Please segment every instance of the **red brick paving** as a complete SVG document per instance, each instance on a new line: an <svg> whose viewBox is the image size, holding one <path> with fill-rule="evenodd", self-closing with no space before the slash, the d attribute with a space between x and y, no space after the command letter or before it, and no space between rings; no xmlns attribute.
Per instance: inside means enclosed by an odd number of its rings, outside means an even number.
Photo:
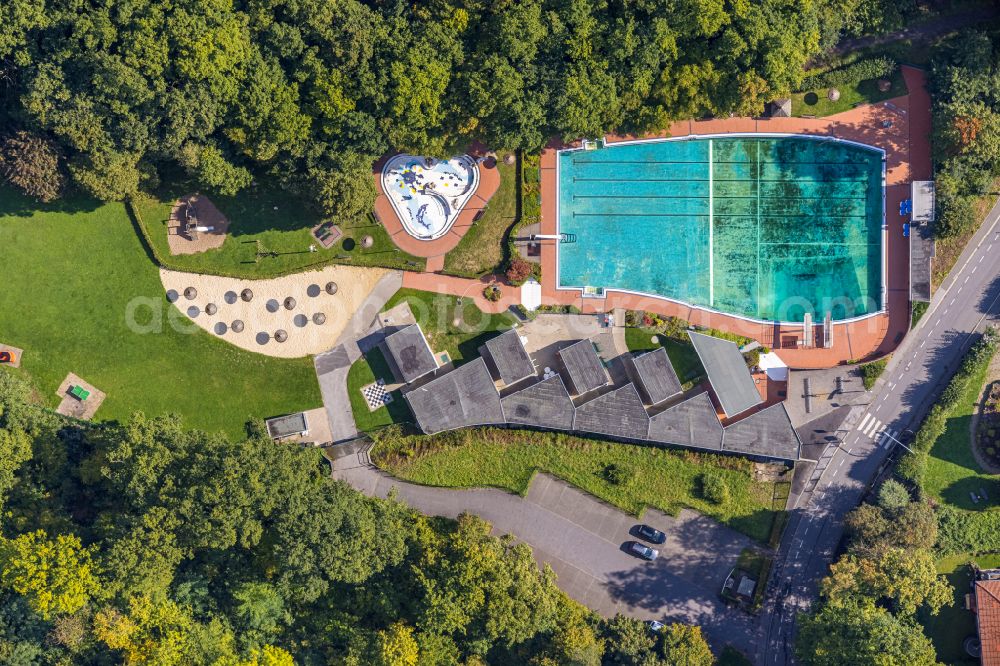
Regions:
<svg viewBox="0 0 1000 666"><path fill-rule="evenodd" d="M799 349L797 344L802 335L802 326L776 326L700 309L664 299L610 291L605 299L581 299L579 291L558 291L555 284L556 244L549 241L542 246L543 302L575 305L588 312L605 312L617 307L646 310L663 315L680 317L696 325L715 328L751 337L774 349L786 364L794 368L832 367L852 359L862 359L886 354L896 347L909 327L908 243L902 236L903 219L898 215L899 202L908 196L910 180L929 178L931 171L929 140L930 102L925 87L924 72L905 66L902 72L910 92L905 96L818 119L794 118L755 119L740 118L674 122L661 136L678 136L735 133L780 133L833 136L881 148L886 151L887 290L887 313L848 323L834 324L832 348ZM556 233L556 152L560 146L551 145L542 154L542 211L541 234ZM612 143L637 137L609 136L607 141ZM884 120L892 120L892 126L888 129L881 127ZM821 327L817 327L816 340L820 339Z"/></svg>
<svg viewBox="0 0 1000 666"><path fill-rule="evenodd" d="M420 240L407 233L383 189L382 176L382 169L389 156L376 162L373 172L378 194L375 204L376 215L395 243L401 250L417 257L437 258L428 262L426 271L442 271L444 264L444 255L455 247L472 225L476 215L484 209L499 187L500 175L495 163L490 166L479 164L479 181L476 191L470 198L449 230L444 236L433 240Z"/></svg>
<svg viewBox="0 0 1000 666"><path fill-rule="evenodd" d="M835 136L886 150L887 292L887 313L854 322L834 324L832 348L801 349L796 346L802 335L802 326L781 326L708 311L672 301L609 290L605 299L583 299L579 292L555 289L556 244L549 242L542 245L543 303L573 305L588 313L605 313L619 307L679 317L699 326L712 327L753 338L774 350L791 368L819 368L836 366L849 360L873 358L892 352L909 328L908 244L902 235L903 220L898 214L899 201L908 197L911 179L930 179L930 101L923 71L914 68L902 67L909 95L818 119L794 118L755 119L739 118L676 122L660 137L734 133L780 133ZM473 298L483 311L500 312L520 302L520 289L504 285L502 301L491 303L482 298L482 289L491 279L470 280L425 273L405 273L403 286ZM434 242L417 241L404 232L384 194L375 207L394 240L406 251L420 256L440 257L433 266L443 266L443 254L456 245L475 213L467 208L465 225L461 217L449 235ZM553 143L541 154L542 190L541 234L556 233L556 154L565 145ZM488 199L500 183L496 170L481 169L480 193ZM628 136L609 136L606 141L613 142L637 138ZM767 381L768 404L777 397ZM815 340L821 341L821 326L817 326ZM892 120L890 129L881 127L884 120Z"/></svg>

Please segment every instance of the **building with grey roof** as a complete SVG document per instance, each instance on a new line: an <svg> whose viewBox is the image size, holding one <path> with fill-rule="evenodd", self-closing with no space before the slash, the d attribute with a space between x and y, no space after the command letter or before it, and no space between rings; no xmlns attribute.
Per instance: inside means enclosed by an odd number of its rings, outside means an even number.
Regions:
<svg viewBox="0 0 1000 666"><path fill-rule="evenodd" d="M308 419L304 412L297 413L269 419L265 421L266 430L271 438L276 440L291 437L302 436L308 434L309 430Z"/></svg>
<svg viewBox="0 0 1000 666"><path fill-rule="evenodd" d="M707 374L709 382L725 414L730 417L735 416L763 402L739 348L735 343L719 338L689 331L689 336Z"/></svg>
<svg viewBox="0 0 1000 666"><path fill-rule="evenodd" d="M406 383L410 383L436 370L438 366L436 359L430 348L422 331L418 324L411 324L387 336L383 342L398 379Z"/></svg>
<svg viewBox="0 0 1000 666"><path fill-rule="evenodd" d="M503 424L505 420L499 394L483 358L477 358L421 386L405 393L405 397L422 431L429 434L470 426L496 424Z"/></svg>
<svg viewBox="0 0 1000 666"><path fill-rule="evenodd" d="M560 376L554 375L549 378L535 383L515 393L505 396L501 400L504 415L508 423L555 430L572 430L576 409Z"/></svg>
<svg viewBox="0 0 1000 666"><path fill-rule="evenodd" d="M662 347L636 356L626 355L634 382L646 404L656 405L665 401L681 392L681 385L670 361L665 348Z"/></svg>
<svg viewBox="0 0 1000 666"><path fill-rule="evenodd" d="M536 374L536 368L522 342L519 333L516 329L511 329L498 336L491 338L480 348L480 352L486 360L495 376L508 386Z"/></svg>
<svg viewBox="0 0 1000 666"><path fill-rule="evenodd" d="M590 340L581 340L559 350L557 354L566 371L569 382L569 388L576 396L611 384L611 380L602 362Z"/></svg>
<svg viewBox="0 0 1000 666"><path fill-rule="evenodd" d="M792 425L784 404L779 402L726 427L724 431L724 450L746 454L786 460L796 460L800 457L801 442Z"/></svg>
<svg viewBox="0 0 1000 666"><path fill-rule="evenodd" d="M654 416L650 420L648 439L653 442L717 450L723 449L723 429L714 406L708 394L703 392L685 400Z"/></svg>
<svg viewBox="0 0 1000 666"><path fill-rule="evenodd" d="M622 439L645 440L648 432L649 418L636 389L632 383L599 396L577 407L573 430L595 434L600 434Z"/></svg>

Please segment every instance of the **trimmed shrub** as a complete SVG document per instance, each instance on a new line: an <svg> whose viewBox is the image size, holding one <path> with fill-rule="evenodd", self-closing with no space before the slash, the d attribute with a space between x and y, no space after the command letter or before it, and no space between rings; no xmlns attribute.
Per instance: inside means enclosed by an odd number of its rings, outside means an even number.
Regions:
<svg viewBox="0 0 1000 666"><path fill-rule="evenodd" d="M804 77L802 84L802 90L809 90L854 84L862 81L879 78L888 78L896 71L897 63L889 57L877 57L873 58L860 60L845 67Z"/></svg>
<svg viewBox="0 0 1000 666"><path fill-rule="evenodd" d="M887 365L887 359L881 359L860 366L860 371L865 389L870 390L873 388L877 380L883 373Z"/></svg>
<svg viewBox="0 0 1000 666"><path fill-rule="evenodd" d="M506 276L509 283L514 286L521 286L533 273L533 264L520 257L514 257L511 261L506 271Z"/></svg>
<svg viewBox="0 0 1000 666"><path fill-rule="evenodd" d="M727 503L730 498L730 490L726 479L721 475L715 472L703 472L700 478L701 482L701 493L704 498L716 504L722 505Z"/></svg>

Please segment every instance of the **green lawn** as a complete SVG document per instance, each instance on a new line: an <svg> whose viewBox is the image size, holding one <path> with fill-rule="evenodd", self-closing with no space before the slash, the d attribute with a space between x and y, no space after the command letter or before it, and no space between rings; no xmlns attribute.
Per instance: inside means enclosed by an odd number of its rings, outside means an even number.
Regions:
<svg viewBox="0 0 1000 666"><path fill-rule="evenodd" d="M967 566L970 561L976 561L981 568L989 568L1000 567L1000 555L975 556L959 555L941 559L937 563L938 573L946 575L949 582L953 587L954 597L952 604L941 609L937 616L928 616L921 619L926 633L931 639L937 652L938 659L944 663L965 666L977 666L980 662L967 656L962 647L962 642L968 636L976 633L975 615L965 609L965 594L969 592L972 579L971 569Z"/></svg>
<svg viewBox="0 0 1000 666"><path fill-rule="evenodd" d="M862 103L874 103L904 95L908 92L900 69L897 69L890 79L892 85L887 92L878 91L877 80L861 81L851 85L838 86L841 96L836 102L830 101L827 96L828 88L792 93L792 115L798 117L807 115L821 117L847 111Z"/></svg>
<svg viewBox="0 0 1000 666"><path fill-rule="evenodd" d="M491 199L483 215L467 232L455 248L445 256L444 272L465 277L476 277L499 270L504 262L505 235L517 220L517 173L515 165L507 165L503 163L503 155L499 155L497 166L501 178L498 190Z"/></svg>
<svg viewBox="0 0 1000 666"><path fill-rule="evenodd" d="M997 507L1000 502L1000 486L995 475L986 474L978 465L972 453L970 428L974 409L979 400L988 369L988 364L984 363L972 377L964 394L956 407L948 417L945 431L935 442L930 450L926 474L923 483L924 490L939 500L958 508L978 511ZM991 499L987 502L972 503L969 492L977 492L979 488L985 488Z"/></svg>
<svg viewBox="0 0 1000 666"><path fill-rule="evenodd" d="M166 302L156 267L148 257L124 206L75 198L56 205L39 206L7 189L0 188L0 294L0 340L25 349L23 365L51 406L59 404L55 391L68 372L74 372L109 394L97 414L97 420L124 419L137 409L153 416L170 412L182 414L186 426L239 435L247 418L277 415L322 404L311 359L282 360L242 351L196 328L189 332L178 332L170 323L175 320L183 331L192 326L180 312ZM162 314L163 325L156 333L136 333L125 323L131 305L137 305L134 320L147 325L155 312Z"/></svg>
<svg viewBox="0 0 1000 666"><path fill-rule="evenodd" d="M399 291L388 302L382 310L388 310L404 301L408 302L415 317L428 340L429 345L435 353L446 352L456 364L476 358L479 354L478 349L488 339L500 331L510 328L516 320L510 313L492 314L482 312L470 298L460 299L456 297L404 288Z"/></svg>
<svg viewBox="0 0 1000 666"><path fill-rule="evenodd" d="M674 339L647 329L637 328L626 328L625 333L626 345L630 351L644 351L654 349L661 346L665 347L675 371L683 384L692 383L704 375L704 370L697 354L692 344ZM657 341L653 342L654 335Z"/></svg>
<svg viewBox="0 0 1000 666"><path fill-rule="evenodd" d="M381 378L388 384L396 383L390 368L381 351L376 347L364 357L356 361L349 370L347 381L347 388L356 425L361 432L368 432L387 425L412 420L409 410L399 391L392 392L393 402L373 411L369 410L367 402L359 390Z"/></svg>
<svg viewBox="0 0 1000 666"><path fill-rule="evenodd" d="M501 487L523 495L536 471L546 471L634 515L649 505L673 514L685 506L714 518L762 542L767 540L777 511L772 509L777 484L753 481L751 462L747 460L645 446L606 442L562 434L491 428L479 428L446 433L434 437L404 436L388 431L376 435L377 445L372 453L376 462L392 474L414 482L444 487ZM729 485L731 498L727 504L717 505L700 497L700 474L709 467L718 469ZM625 484L615 484L606 480L604 470L612 464L624 469Z"/></svg>
<svg viewBox="0 0 1000 666"><path fill-rule="evenodd" d="M174 190L137 198L134 203L136 213L161 262L169 268L237 277L263 278L286 274L331 263L422 270L426 260L413 257L398 250L382 226L371 215L355 220L337 220L343 235L331 248L325 249L311 236L310 229L322 220L305 205L281 190L262 188L241 193L235 197L211 196L212 201L231 221L230 232L221 248L193 255L170 255L167 239L167 221L174 201L187 192L180 186ZM374 242L371 248L361 248L361 238L371 235ZM257 257L258 252L276 252L276 256ZM316 245L317 252L309 252L309 245Z"/></svg>

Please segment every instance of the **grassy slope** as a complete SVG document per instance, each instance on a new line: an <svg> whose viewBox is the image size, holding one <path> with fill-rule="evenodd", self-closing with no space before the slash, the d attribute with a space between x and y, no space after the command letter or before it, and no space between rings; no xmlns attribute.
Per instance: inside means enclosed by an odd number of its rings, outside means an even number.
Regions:
<svg viewBox="0 0 1000 666"><path fill-rule="evenodd" d="M626 345L630 351L643 351L657 348L661 346L665 347L674 369L682 383L691 382L704 375L704 371L693 345L673 339L646 329L636 328L626 328L625 333ZM651 340L654 335L658 338L656 344Z"/></svg>
<svg viewBox="0 0 1000 666"><path fill-rule="evenodd" d="M962 647L963 640L976 632L975 615L965 609L964 595L970 591L971 571L967 564L974 559L981 568L1000 567L1000 555L978 556L959 555L942 559L937 564L938 573L946 575L949 582L953 587L954 597L952 604L943 608L936 617L928 617L923 620L925 631L932 641L937 651L938 659L944 663L975 666L980 662L967 656Z"/></svg>
<svg viewBox="0 0 1000 666"><path fill-rule="evenodd" d="M976 462L971 449L970 427L974 410L980 398L981 391L989 365L985 364L972 378L967 390L956 408L949 416L946 429L931 448L926 475L923 482L924 490L944 502L963 509L980 510L996 505L997 498L991 495L991 502L974 504L968 493L982 487L988 490L997 488L996 481L997 477L985 474Z"/></svg>
<svg viewBox="0 0 1000 666"><path fill-rule="evenodd" d="M183 413L186 426L238 435L248 417L276 415L321 404L311 360L280 360L242 351L199 330L185 335L170 327L169 312L185 322L178 310L166 304L156 268L148 258L122 205L75 199L59 206L39 207L6 189L0 189L0 247L4 248L0 265L0 340L26 349L23 367L32 375L51 406L59 404L55 391L67 373L73 371L109 394L96 416L100 420L123 419L136 409L152 414ZM163 332L136 334L125 325L129 301L141 297L163 314ZM137 318L148 322L150 306L139 310Z"/></svg>
<svg viewBox="0 0 1000 666"><path fill-rule="evenodd" d="M828 88L792 93L792 115L796 117L806 115L821 117L838 113L849 110L862 103L873 103L902 96L907 94L907 89L901 72L898 68L890 80L892 84L889 90L884 93L878 90L876 80L861 81L851 85L838 86L841 96L836 102L830 101L827 97ZM812 92L816 97L815 104L808 104L805 99Z"/></svg>
<svg viewBox="0 0 1000 666"><path fill-rule="evenodd" d="M446 255L444 269L446 273L467 277L474 277L493 272L499 269L504 260L505 235L507 231L516 222L517 210L516 192L517 182L516 166L504 164L501 155L497 165L500 176L500 184L481 219L472 226L455 248Z"/></svg>
<svg viewBox="0 0 1000 666"><path fill-rule="evenodd" d="M761 541L767 541L775 513L771 508L776 484L754 482L749 461L636 445L606 442L553 433L491 429L475 429L450 433L432 443L426 438L400 438L378 444L374 453L380 464L395 475L415 482L446 487L498 487L524 494L534 473L539 470L548 472L636 516L647 504L673 514L683 507L693 508ZM699 475L708 467L717 467L729 484L732 499L722 507L705 500L699 494ZM622 486L605 481L603 470L611 463L624 468L630 481Z"/></svg>
<svg viewBox="0 0 1000 666"><path fill-rule="evenodd" d="M321 221L310 209L283 192L265 189L242 193L236 197L212 196L212 201L231 221L229 234L220 249L192 255L171 255L167 244L166 225L174 200L187 192L177 187L177 191L136 199L136 211L159 257L168 267L180 270L254 278L270 277L330 263L423 270L426 260L412 257L398 250L382 226L367 216L358 220L337 220L343 235L330 249L325 249L311 236L310 229ZM279 256L256 259L259 241L262 250L277 252ZM375 242L370 249L361 248L360 240L370 234ZM343 246L347 238L355 243L354 249L348 252ZM309 245L316 245L318 252L308 252Z"/></svg>

